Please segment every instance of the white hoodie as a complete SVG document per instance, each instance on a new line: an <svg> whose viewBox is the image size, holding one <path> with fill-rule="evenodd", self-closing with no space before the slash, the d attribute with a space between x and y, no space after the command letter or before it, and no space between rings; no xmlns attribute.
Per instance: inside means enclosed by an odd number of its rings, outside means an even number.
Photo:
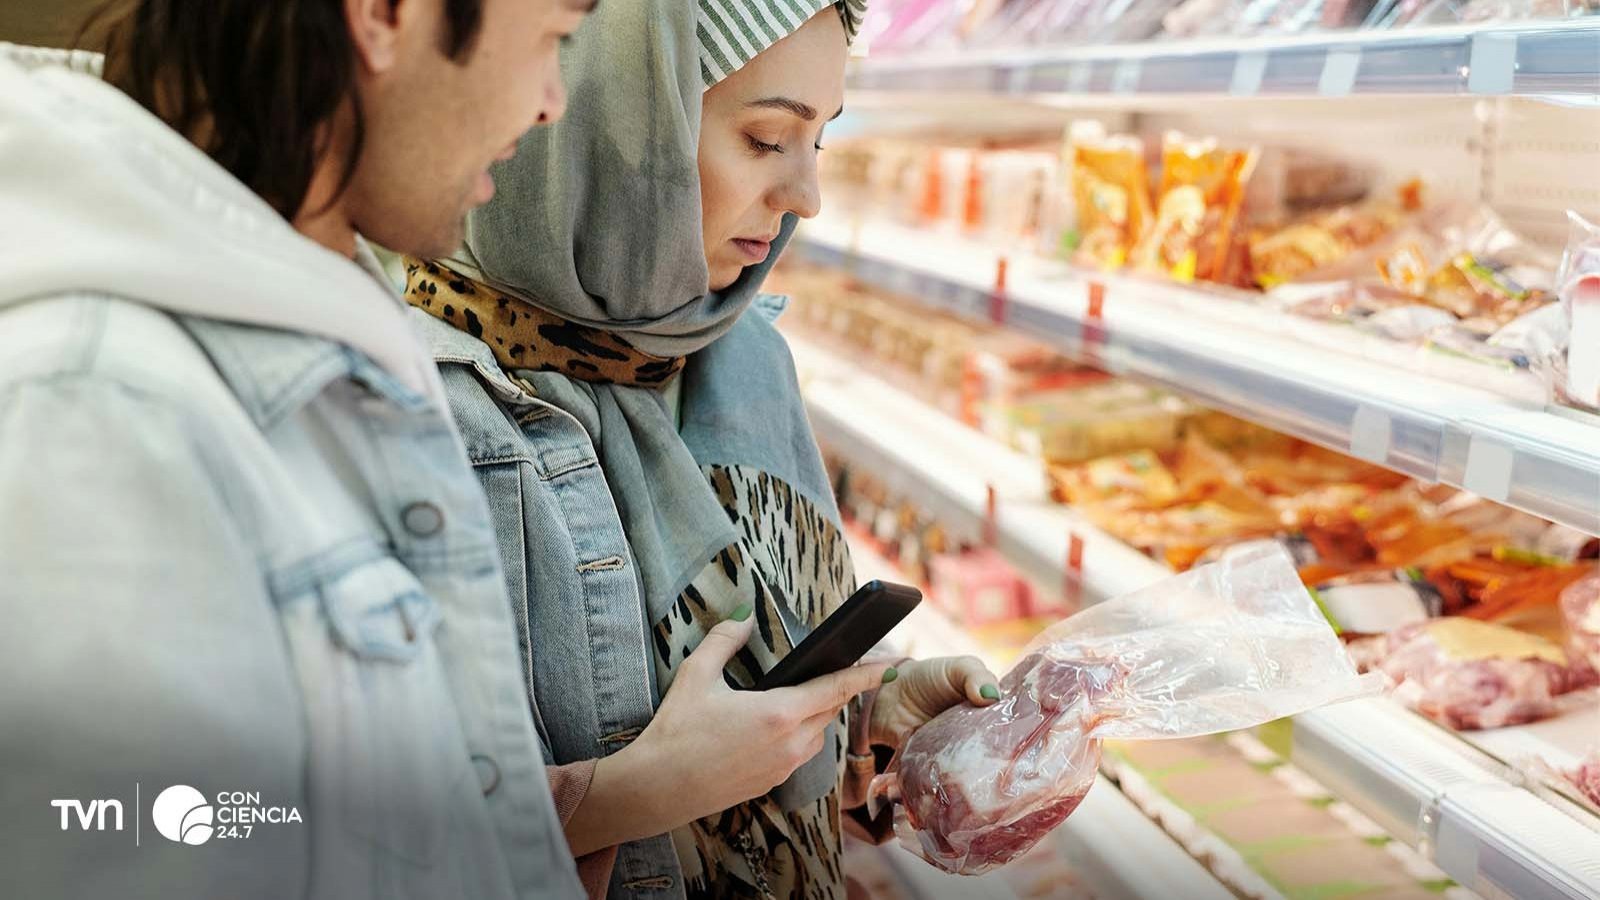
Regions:
<svg viewBox="0 0 1600 900"><path fill-rule="evenodd" d="M316 334L356 347L416 392L439 398L434 365L413 333L398 299L366 269L300 235L271 207L220 166L117 89L60 63L93 70L99 61L91 55L36 50L0 43L0 308L24 300L67 293L107 293L178 313Z"/></svg>

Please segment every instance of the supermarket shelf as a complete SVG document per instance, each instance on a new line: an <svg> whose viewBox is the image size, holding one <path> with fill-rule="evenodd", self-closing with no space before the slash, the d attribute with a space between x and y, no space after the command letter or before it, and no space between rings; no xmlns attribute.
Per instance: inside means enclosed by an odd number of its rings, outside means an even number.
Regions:
<svg viewBox="0 0 1600 900"><path fill-rule="evenodd" d="M1435 863L1455 880L1485 897L1589 899L1600 895L1600 830L1508 781L1506 772L1494 762L1387 700L1352 702L1303 714L1294 720L1294 762L1401 840L1428 851Z"/></svg>
<svg viewBox="0 0 1600 900"><path fill-rule="evenodd" d="M1113 46L971 52L865 61L851 74L852 89L934 97L958 93L995 95L1156 96L1184 95L1326 97L1357 95L1510 95L1592 102L1600 95L1600 21L1576 21L1211 41L1159 42Z"/></svg>
<svg viewBox="0 0 1600 900"><path fill-rule="evenodd" d="M1428 375L1397 366L1420 361L1420 351L1353 335L1351 330L1309 321L1216 291L1120 276L1086 276L1063 264L1029 258L1008 260L1006 295L996 301L997 250L960 239L881 222L846 225L821 220L808 224L796 245L812 261L844 269L864 282L957 314L996 321L1032 333L1069 355L1112 371L1162 383L1211 406L1427 481L1441 481L1594 535L1600 532L1600 430L1588 416L1556 414L1531 401L1531 381L1430 353Z"/></svg>
<svg viewBox="0 0 1600 900"><path fill-rule="evenodd" d="M1522 751L1569 747L1572 741L1525 726L1474 736L1487 753L1383 698L1323 708L1295 718L1292 762L1406 844L1418 848L1452 878L1483 895L1525 898L1600 898L1600 828L1593 819L1573 815L1518 785L1519 777L1490 753L1512 762ZM1153 583L1169 574L1168 569L1077 520L1070 512L1025 494L1026 472L1039 470L1038 462L1013 453L882 380L803 340L792 340L812 421L825 443L924 505L932 514L981 523L987 484L998 482L1019 495L1003 503L997 526L1001 549L1025 570L1053 567L1058 578L1065 548L1060 536L1073 527L1085 533L1084 581L1089 597L1106 598ZM969 637L931 610L918 612L932 622L908 622L918 653L983 653Z"/></svg>

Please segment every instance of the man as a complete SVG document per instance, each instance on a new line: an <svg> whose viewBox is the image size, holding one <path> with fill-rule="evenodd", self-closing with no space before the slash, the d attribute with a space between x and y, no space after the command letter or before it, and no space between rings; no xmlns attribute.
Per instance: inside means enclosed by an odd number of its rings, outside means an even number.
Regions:
<svg viewBox="0 0 1600 900"><path fill-rule="evenodd" d="M564 897L581 893L547 786L488 511L443 403L437 374L359 236L424 257L455 249L465 213L494 193L488 171L529 127L563 114L558 46L580 24L590 0L124 0L98 16L107 38L103 82L25 52L0 65L0 668L0 862L8 894L20 897Z"/></svg>

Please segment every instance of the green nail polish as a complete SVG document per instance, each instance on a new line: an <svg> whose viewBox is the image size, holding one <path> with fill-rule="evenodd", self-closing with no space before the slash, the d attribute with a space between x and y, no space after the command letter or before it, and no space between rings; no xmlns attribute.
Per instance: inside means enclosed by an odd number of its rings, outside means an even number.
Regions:
<svg viewBox="0 0 1600 900"><path fill-rule="evenodd" d="M980 695L984 698L990 700L998 700L1000 695L997 686L992 684L985 684L980 689Z"/></svg>
<svg viewBox="0 0 1600 900"><path fill-rule="evenodd" d="M739 622L743 622L750 618L753 613L753 608L748 604L743 604L738 607L731 613L730 618L734 621Z"/></svg>
<svg viewBox="0 0 1600 900"><path fill-rule="evenodd" d="M889 667L884 673L882 677L882 684L888 684L894 682L898 676L897 668Z"/></svg>

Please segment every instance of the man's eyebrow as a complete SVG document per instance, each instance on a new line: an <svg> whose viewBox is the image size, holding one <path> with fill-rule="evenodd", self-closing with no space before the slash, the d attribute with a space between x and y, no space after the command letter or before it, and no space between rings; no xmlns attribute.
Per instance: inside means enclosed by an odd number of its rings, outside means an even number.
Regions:
<svg viewBox="0 0 1600 900"><path fill-rule="evenodd" d="M594 11L598 4L599 0L565 0L565 5L573 11L587 14Z"/></svg>
<svg viewBox="0 0 1600 900"><path fill-rule="evenodd" d="M787 97L773 96L750 101L744 106L774 109L786 111L805 121L814 121L818 115L817 110L808 104Z"/></svg>

